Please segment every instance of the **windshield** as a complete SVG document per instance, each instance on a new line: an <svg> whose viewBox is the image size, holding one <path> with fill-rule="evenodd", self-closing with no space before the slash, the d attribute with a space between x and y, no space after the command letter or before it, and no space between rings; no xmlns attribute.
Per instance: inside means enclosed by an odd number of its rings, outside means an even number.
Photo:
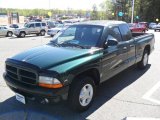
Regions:
<svg viewBox="0 0 160 120"><path fill-rule="evenodd" d="M30 24L25 24L24 27L29 28Z"/></svg>
<svg viewBox="0 0 160 120"><path fill-rule="evenodd" d="M98 41L101 36L103 29L103 27L101 26L85 25L73 25L75 26L71 26L62 32L62 31L57 34L53 39L51 42L61 46L73 46L77 45L75 46L80 46L84 48L87 48L96 47Z"/></svg>

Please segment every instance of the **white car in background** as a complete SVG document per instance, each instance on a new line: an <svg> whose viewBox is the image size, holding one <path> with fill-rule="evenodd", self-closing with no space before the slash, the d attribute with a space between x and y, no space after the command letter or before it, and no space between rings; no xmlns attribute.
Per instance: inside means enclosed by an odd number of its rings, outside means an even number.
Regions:
<svg viewBox="0 0 160 120"><path fill-rule="evenodd" d="M9 28L6 26L0 26L0 36L12 37L14 29L10 28Z"/></svg>
<svg viewBox="0 0 160 120"><path fill-rule="evenodd" d="M155 28L157 24L152 22L152 23L149 24L149 29L154 29Z"/></svg>
<svg viewBox="0 0 160 120"><path fill-rule="evenodd" d="M58 33L58 32L67 28L69 26L67 26L63 24L59 24L54 28L52 28L47 31L47 34L51 36L52 37Z"/></svg>
<svg viewBox="0 0 160 120"><path fill-rule="evenodd" d="M159 32L160 30L160 23L156 25L154 29L155 33L158 29Z"/></svg>

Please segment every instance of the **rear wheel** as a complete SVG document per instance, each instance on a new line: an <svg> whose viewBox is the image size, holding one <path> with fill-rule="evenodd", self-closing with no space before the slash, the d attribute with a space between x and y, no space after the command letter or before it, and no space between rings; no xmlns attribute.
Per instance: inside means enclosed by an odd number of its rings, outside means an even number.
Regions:
<svg viewBox="0 0 160 120"><path fill-rule="evenodd" d="M24 33L26 32L20 32L20 37L24 38L26 34Z"/></svg>
<svg viewBox="0 0 160 120"><path fill-rule="evenodd" d="M10 30L7 34L7 37L11 37L13 34Z"/></svg>
<svg viewBox="0 0 160 120"><path fill-rule="evenodd" d="M148 64L149 54L147 50L145 48L142 59L138 64L138 68L143 69L145 69L146 68Z"/></svg>
<svg viewBox="0 0 160 120"><path fill-rule="evenodd" d="M94 82L92 78L88 77L82 77L78 79L77 78L76 82L73 83L70 90L69 95L68 101L70 106L73 110L80 111L84 111L88 109L93 101L93 99L95 95L96 87Z"/></svg>

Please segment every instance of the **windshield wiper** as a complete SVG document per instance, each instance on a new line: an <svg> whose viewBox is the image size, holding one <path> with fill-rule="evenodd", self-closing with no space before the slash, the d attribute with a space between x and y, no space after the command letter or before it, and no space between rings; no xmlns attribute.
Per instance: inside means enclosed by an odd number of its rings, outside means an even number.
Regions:
<svg viewBox="0 0 160 120"><path fill-rule="evenodd" d="M85 47L81 45L73 43L68 42L64 42L60 44L62 45L71 46L80 48L85 49Z"/></svg>
<svg viewBox="0 0 160 120"><path fill-rule="evenodd" d="M55 46L60 47L60 44L55 43L57 42L51 41L50 40L51 43L50 44Z"/></svg>

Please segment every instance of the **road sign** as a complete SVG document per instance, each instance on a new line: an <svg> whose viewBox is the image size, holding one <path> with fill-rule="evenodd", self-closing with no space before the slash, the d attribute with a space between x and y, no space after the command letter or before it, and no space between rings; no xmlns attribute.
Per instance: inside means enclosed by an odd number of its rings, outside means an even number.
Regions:
<svg viewBox="0 0 160 120"><path fill-rule="evenodd" d="M52 14L51 12L50 12L48 12L48 16L50 16L51 18Z"/></svg>
<svg viewBox="0 0 160 120"><path fill-rule="evenodd" d="M122 17L123 16L123 12L119 12L118 15L118 16Z"/></svg>
<svg viewBox="0 0 160 120"><path fill-rule="evenodd" d="M136 16L136 19L139 19L139 16Z"/></svg>

